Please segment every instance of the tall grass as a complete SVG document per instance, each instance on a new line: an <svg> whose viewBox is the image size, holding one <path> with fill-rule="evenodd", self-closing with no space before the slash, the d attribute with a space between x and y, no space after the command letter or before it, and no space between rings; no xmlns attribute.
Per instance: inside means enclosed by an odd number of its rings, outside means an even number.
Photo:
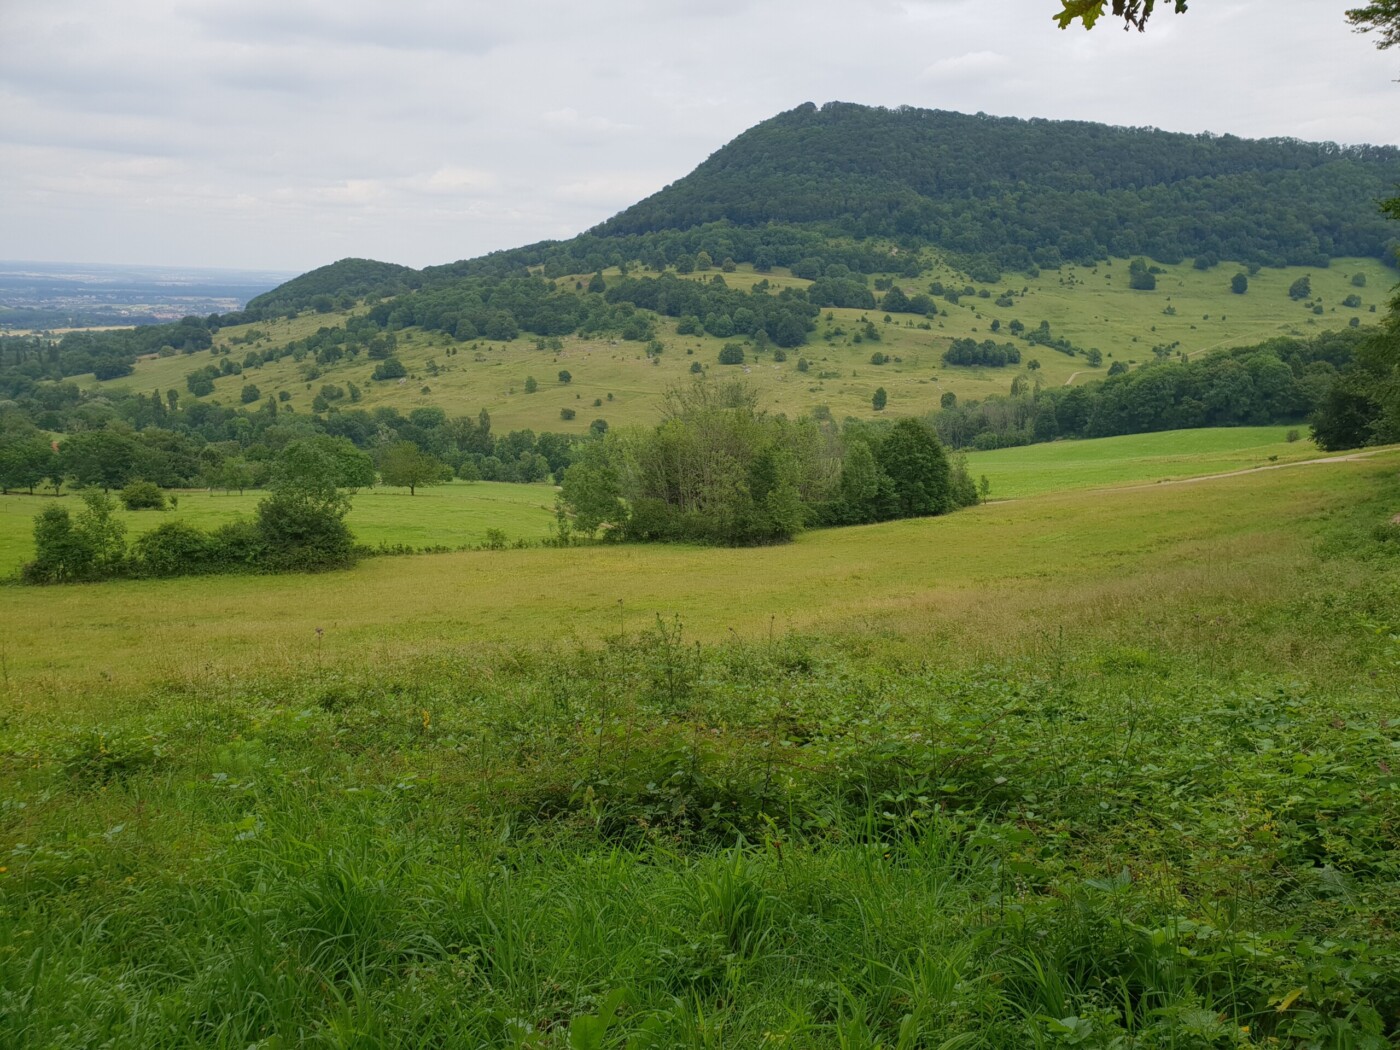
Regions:
<svg viewBox="0 0 1400 1050"><path fill-rule="evenodd" d="M1339 688L1294 688L1278 677L1205 674L1177 653L1107 662L1070 653L1051 674L995 666L950 672L803 636L666 653L660 627L595 649L550 651L383 677L314 673L211 697L197 690L102 725L58 728L40 714L14 718L5 732L4 891L0 914L0 1044L20 1046L1083 1046L1386 1045L1400 1000L1400 945L1385 918L1400 906L1393 721L1381 710L1398 682L1382 645L1366 677Z"/></svg>

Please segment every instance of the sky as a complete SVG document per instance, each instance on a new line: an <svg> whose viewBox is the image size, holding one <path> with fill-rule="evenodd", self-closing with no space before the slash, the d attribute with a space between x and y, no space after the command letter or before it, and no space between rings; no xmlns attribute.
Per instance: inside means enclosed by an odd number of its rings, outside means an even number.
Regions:
<svg viewBox="0 0 1400 1050"><path fill-rule="evenodd" d="M1400 57L1353 33L1342 17L1349 0L1193 0L1188 15L1160 12L1143 35L1103 22L1093 32L1055 27L1056 0L512 0L0 0L0 259L305 270L351 255L422 267L581 232L677 179L748 127L805 102L841 101L1313 140L1400 144Z"/></svg>

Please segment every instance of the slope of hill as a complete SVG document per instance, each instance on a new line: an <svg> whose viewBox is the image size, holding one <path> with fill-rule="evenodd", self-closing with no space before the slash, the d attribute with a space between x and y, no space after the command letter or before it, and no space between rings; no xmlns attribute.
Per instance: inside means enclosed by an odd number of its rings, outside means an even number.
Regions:
<svg viewBox="0 0 1400 1050"><path fill-rule="evenodd" d="M1206 426L1303 423L1350 365L1355 339L1318 357L1239 359L1176 376L1177 362L1220 348L1253 346L1280 334L1307 341L1327 330L1363 330L1386 316L1385 226L1370 202L1400 175L1400 150L1207 136L834 104L798 109L753 128L675 185L586 234L423 270L352 258L315 270L255 299L245 311L125 332L68 334L61 339L0 339L0 394L34 426L60 434L120 419L140 427L183 426L207 440L257 444L283 408L299 414L299 427L351 433L359 443L420 438L396 411L474 418L484 408L498 426L577 435L655 419L660 392L697 374L746 375L768 410L842 418L940 414L946 439L958 447L997 448L1044 439ZM518 480L490 464L490 449L447 438L424 446L458 464L469 453L485 478ZM1078 388L1102 375L1123 403L1113 418L1088 411L1095 394ZM1395 430L1361 421L1330 447L1386 440ZM1125 373L1150 363L1159 382L1131 383ZM1364 391L1337 404L1377 410ZM45 382L77 376L83 388L54 389ZM176 403L195 415L171 420Z"/></svg>
<svg viewBox="0 0 1400 1050"><path fill-rule="evenodd" d="M451 414L473 414L485 407L499 428L582 433L599 417L614 425L653 421L663 389L687 380L695 364L714 375L739 374L760 391L767 408L797 417L823 405L836 417L877 418L871 400L877 387L888 391L887 415L923 414L936 409L947 392L964 401L1006 394L1016 380L1047 387L1080 386L1103 377L1116 362L1131 367L1158 360L1155 349L1196 356L1217 348L1256 344L1276 335L1313 336L1329 328L1373 324L1383 307L1387 273L1376 261L1355 258L1315 272L1296 268L1259 271L1245 295L1232 294L1226 267L1201 272L1188 264L1162 268L1156 293L1133 291L1122 264L1085 269L1069 265L1031 279L1010 276L954 303L940 296L937 318L840 307L824 308L805 344L778 360L772 349L758 354L750 337L677 332L680 320L655 317L652 333L664 349L653 355L647 341L628 340L610 332L564 335L540 349L540 337L459 340L450 332L409 327L397 331L395 352L407 375L385 380L371 379L379 362L367 353L309 353L262 360L268 349L306 343L323 327L347 338L365 310L255 322L219 329L210 350L139 360L132 374L98 383L87 375L78 379L90 391L175 389L189 399L186 376L228 360L242 367L213 379L207 399L237 405L246 385L306 412L326 385L360 388L359 408L441 406ZM1013 340L1023 355L1019 367L944 364L942 357L955 339ZM765 275L742 265L724 278L737 290L761 281L806 293L814 284L779 269ZM1046 320L1052 332L1086 351L1072 354L1006 335L1017 319L1030 330ZM941 267L918 281L891 277L894 285L925 294L932 280L963 288L964 276ZM1323 315L1286 296L1289 285L1307 274ZM718 364L719 350L732 341L745 347L744 365L728 367ZM880 341L863 336L863 317L874 321ZM1089 349L1102 351L1101 365L1088 363ZM1341 305L1349 294L1357 294L1360 306ZM615 286L620 277L611 269L604 280ZM1368 280L1363 288L1351 284L1359 274ZM876 352L888 359L872 365Z"/></svg>

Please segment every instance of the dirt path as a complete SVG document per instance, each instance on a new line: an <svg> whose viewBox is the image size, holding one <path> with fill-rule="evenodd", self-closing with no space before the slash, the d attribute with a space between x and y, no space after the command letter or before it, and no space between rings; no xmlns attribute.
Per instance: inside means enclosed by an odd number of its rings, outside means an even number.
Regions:
<svg viewBox="0 0 1400 1050"><path fill-rule="evenodd" d="M1392 454L1400 450L1400 448L1392 447L1368 450L1339 456L1325 457L1283 463L1269 464L1219 473L1179 478L1162 479L1155 482L1108 487L1119 491L1149 488L1170 484L1188 484L1233 477L1265 471L1357 461L1384 454Z"/></svg>
<svg viewBox="0 0 1400 1050"><path fill-rule="evenodd" d="M1085 370L1080 370L1072 373L1066 380L1063 385L1067 387L1071 385L1076 378L1081 374L1085 374Z"/></svg>

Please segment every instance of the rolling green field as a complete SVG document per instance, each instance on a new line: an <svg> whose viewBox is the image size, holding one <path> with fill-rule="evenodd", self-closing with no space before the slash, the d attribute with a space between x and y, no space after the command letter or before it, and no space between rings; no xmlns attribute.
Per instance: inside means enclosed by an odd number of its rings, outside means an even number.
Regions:
<svg viewBox="0 0 1400 1050"><path fill-rule="evenodd" d="M1400 539L1400 453L1169 485L1076 490L1076 470L1131 480L1153 466L1155 437L1043 446L1069 487L932 518L810 533L783 547L730 550L654 546L517 549L378 558L326 575L134 581L0 591L0 1046L133 1048L228 1047L840 1048L844 1050L1271 1047L1382 1050L1400 1037ZM1274 446L1269 431L1178 434L1206 466ZM431 491L466 514L480 512L457 488Z"/></svg>
<svg viewBox="0 0 1400 1050"><path fill-rule="evenodd" d="M355 382L364 392L362 407L438 405L457 415L488 409L496 428L582 433L596 417L613 425L654 421L663 389L688 379L691 364L698 361L712 372L740 373L762 393L764 407L797 416L823 404L837 417L872 418L871 398L877 386L887 389L889 414L912 415L931 411L946 390L966 399L1007 392L1019 369L943 366L940 357L954 337L991 338L990 322L1019 319L1031 329L1046 319L1055 334L1104 353L1103 369L1090 369L1084 359L1019 342L1024 363L1035 357L1042 366L1033 377L1048 385L1084 382L1118 360L1133 364L1154 360L1153 345L1175 345L1173 353L1197 354L1216 347L1253 344L1278 334L1310 334L1346 326L1353 316L1365 325L1376 321L1370 307L1383 305L1395 275L1375 260L1337 259L1330 268L1261 270L1244 296L1229 292L1233 263L1200 272L1187 263L1164 268L1153 293L1129 289L1126 261L1042 272L1036 279L1008 273L1000 284L984 285L990 298L963 297L957 305L938 300L948 315L919 330L922 318L868 311L883 335L880 343L853 342L865 311L826 310L808 343L777 363L770 353L753 356L745 366L719 366L716 357L725 340L675 334L674 323L662 318L659 335L666 349L655 365L645 356L643 343L566 337L560 352L538 350L527 336L505 344L481 340L460 345L444 335L408 329L400 333L398 355L411 372L405 381L372 381L369 361L342 361L309 381L302 365L289 358L216 381L213 398L236 405L244 383L255 383L263 397L288 391L293 409L306 412L322 384ZM102 383L80 377L85 388L122 386L141 391L174 389L186 398L185 375L212 360L208 352L138 361L134 376ZM281 345L343 322L343 314L310 315L223 329L215 349L256 329L267 334L260 346ZM744 267L723 276L731 287L745 289L765 277L775 287L808 284L781 271L764 276ZM1307 273L1325 311L1318 317L1286 296L1291 281ZM959 289L971 281L943 267L917 281L898 279L911 292L922 291L934 278ZM896 359L884 365L869 364L876 349ZM1353 291L1363 299L1359 309L1339 305ZM1367 275L1367 287L1356 289L1349 281L1355 272ZM994 305L1003 292L1016 297L1009 308ZM526 395L525 379L533 377L540 388ZM556 381L561 369L574 377L567 386ZM799 356L810 361L808 373L796 371ZM572 422L560 418L562 408L576 411ZM234 361L244 353L241 343L232 347ZM1011 340L1005 329L994 338Z"/></svg>
<svg viewBox="0 0 1400 1050"><path fill-rule="evenodd" d="M974 479L985 475L991 484L991 499L1016 498L1049 492L1186 478L1326 458L1305 435L1294 441L1287 440L1289 433L1300 434L1300 427L1244 427L1200 429L1082 440L1066 440L1016 448L966 453L967 466Z"/></svg>

